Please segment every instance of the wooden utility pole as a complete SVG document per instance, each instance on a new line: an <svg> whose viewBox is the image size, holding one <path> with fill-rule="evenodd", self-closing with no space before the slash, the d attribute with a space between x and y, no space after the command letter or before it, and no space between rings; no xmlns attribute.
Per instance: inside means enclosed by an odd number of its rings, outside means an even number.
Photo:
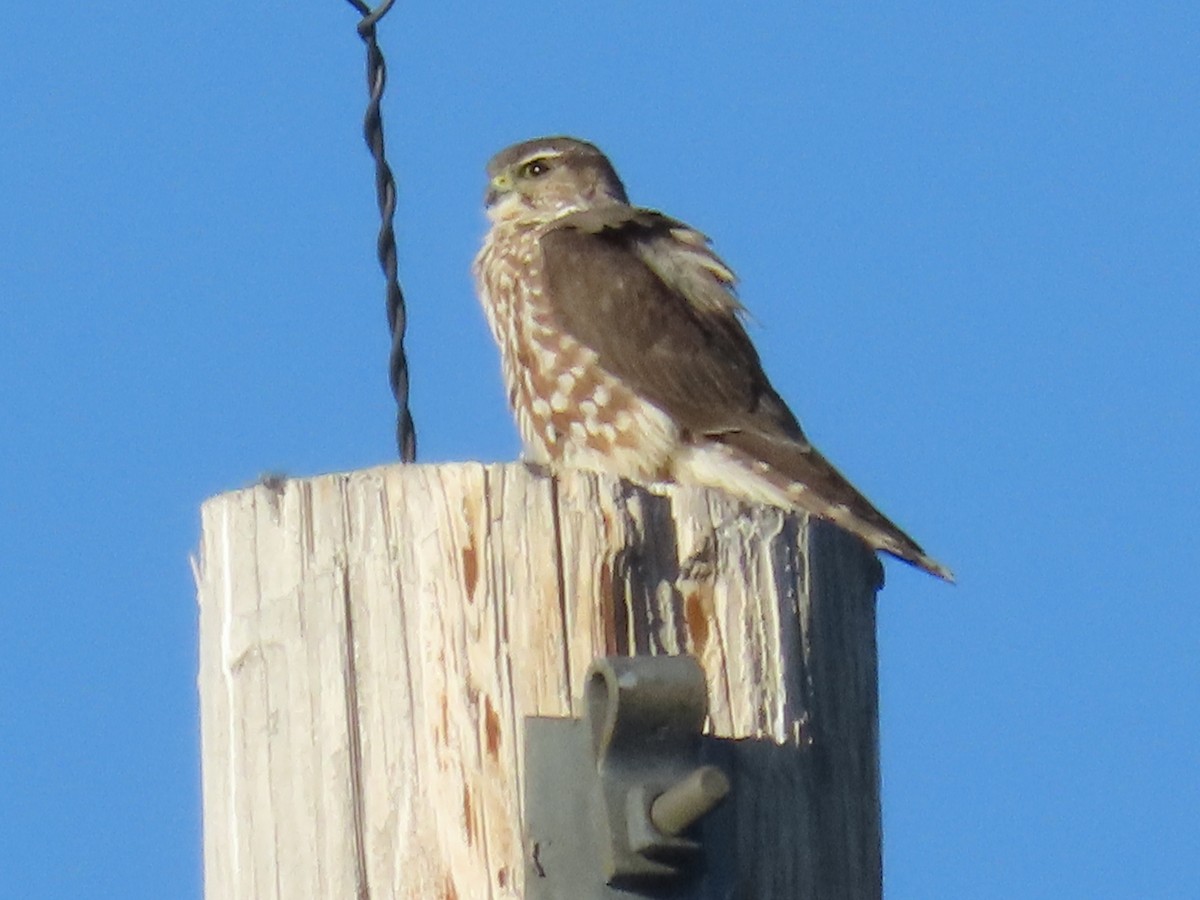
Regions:
<svg viewBox="0 0 1200 900"><path fill-rule="evenodd" d="M709 734L737 739L733 790L723 812L736 827L733 843L703 849L728 872L734 898L879 898L881 891L875 614L880 565L858 541L827 525L740 503L717 492L675 487L649 490L581 472L554 479L521 465L395 466L252 487L206 501L196 576L199 600L205 880L208 900L523 898L530 848L523 846L524 722L528 716L579 716L584 674L596 656L693 653L709 684Z"/></svg>

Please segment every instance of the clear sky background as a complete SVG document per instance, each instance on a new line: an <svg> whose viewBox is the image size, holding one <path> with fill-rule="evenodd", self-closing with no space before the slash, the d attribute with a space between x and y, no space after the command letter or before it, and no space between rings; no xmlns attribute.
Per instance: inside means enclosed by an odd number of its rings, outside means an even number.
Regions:
<svg viewBox="0 0 1200 900"><path fill-rule="evenodd" d="M955 589L890 561L879 612L886 887L888 899L1200 897L1200 528L1200 7L1194 2L857 3L399 2L379 31L392 70L385 109L390 157L400 182L401 275L410 303L413 400L423 462L514 459L518 451L491 342L467 273L482 233L483 164L506 143L552 132L588 137L610 152L635 202L663 209L707 232L739 275L765 366L816 442L884 509L960 575ZM0 898L198 898L202 895L195 607L188 557L197 545L199 503L271 470L306 475L387 463L394 455L372 167L358 130L366 93L355 14L346 2L142 4L103 1L44 5L7 2L0 17Z"/></svg>

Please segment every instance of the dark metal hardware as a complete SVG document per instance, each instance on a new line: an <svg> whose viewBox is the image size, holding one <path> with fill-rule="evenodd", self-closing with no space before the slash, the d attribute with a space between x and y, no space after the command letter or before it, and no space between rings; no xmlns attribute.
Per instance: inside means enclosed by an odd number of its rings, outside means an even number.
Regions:
<svg viewBox="0 0 1200 900"><path fill-rule="evenodd" d="M528 856L527 896L533 900L643 896L688 897L687 885L694 883L700 869L702 844L697 825L730 791L730 780L718 765L701 764L702 745L715 740L701 737L708 706L704 671L691 656L609 657L596 660L590 667L584 691L584 719L526 719L526 800Z"/></svg>

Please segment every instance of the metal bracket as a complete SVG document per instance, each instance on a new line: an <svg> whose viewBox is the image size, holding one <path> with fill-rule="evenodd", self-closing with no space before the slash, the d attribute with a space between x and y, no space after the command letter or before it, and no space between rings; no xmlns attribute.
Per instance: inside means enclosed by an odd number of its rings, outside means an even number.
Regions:
<svg viewBox="0 0 1200 900"><path fill-rule="evenodd" d="M592 662L584 688L584 719L527 718L526 724L527 896L533 900L628 897L630 891L642 891L644 896L691 896L680 892L698 874L701 846L693 827L730 791L729 779L718 765L701 765L702 729L708 708L704 671L691 656L666 657L606 657Z"/></svg>

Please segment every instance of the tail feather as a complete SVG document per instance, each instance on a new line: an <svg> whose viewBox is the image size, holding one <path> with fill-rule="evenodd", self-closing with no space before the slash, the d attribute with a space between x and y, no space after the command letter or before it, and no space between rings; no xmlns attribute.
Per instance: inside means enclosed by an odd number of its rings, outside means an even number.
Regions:
<svg viewBox="0 0 1200 900"><path fill-rule="evenodd" d="M950 583L955 581L953 573L929 555L907 534L883 514L810 444L786 438L745 431L722 435L723 442L742 458L741 463L786 496L792 506L832 522L858 536L874 548L887 553Z"/></svg>

